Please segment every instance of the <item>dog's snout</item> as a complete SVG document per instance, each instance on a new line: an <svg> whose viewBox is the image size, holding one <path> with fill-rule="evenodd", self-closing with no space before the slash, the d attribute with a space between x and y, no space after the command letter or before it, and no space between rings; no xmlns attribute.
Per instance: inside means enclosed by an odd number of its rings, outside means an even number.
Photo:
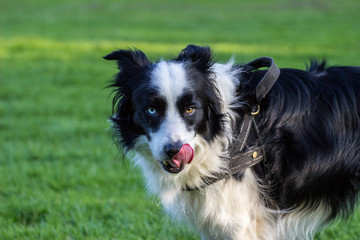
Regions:
<svg viewBox="0 0 360 240"><path fill-rule="evenodd" d="M168 157L172 158L175 154L179 152L182 146L182 143L180 142L173 142L166 144L164 147L164 151Z"/></svg>

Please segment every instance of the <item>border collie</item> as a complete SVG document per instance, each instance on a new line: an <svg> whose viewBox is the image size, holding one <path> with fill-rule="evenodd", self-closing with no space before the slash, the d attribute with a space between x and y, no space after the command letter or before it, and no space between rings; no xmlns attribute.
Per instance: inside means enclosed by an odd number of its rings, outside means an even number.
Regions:
<svg viewBox="0 0 360 240"><path fill-rule="evenodd" d="M202 239L287 239L312 239L315 232L338 218L346 218L356 207L360 184L360 67L327 67L325 62L312 61L307 71L292 69L280 69L278 75L272 77L276 82L267 87L266 95L259 100L256 95L256 89L268 71L258 69L250 64L240 65L231 60L225 64L214 63L211 48L189 45L174 59L151 62L141 50L118 50L104 57L108 60L116 60L119 71L111 85L114 91L112 123L115 139L136 165L141 168L149 191L159 196L165 211L175 219L184 220L199 231ZM240 171L230 172L234 155L246 155L260 160L245 164ZM244 128L249 128L241 138ZM245 121L251 124L244 126Z"/></svg>

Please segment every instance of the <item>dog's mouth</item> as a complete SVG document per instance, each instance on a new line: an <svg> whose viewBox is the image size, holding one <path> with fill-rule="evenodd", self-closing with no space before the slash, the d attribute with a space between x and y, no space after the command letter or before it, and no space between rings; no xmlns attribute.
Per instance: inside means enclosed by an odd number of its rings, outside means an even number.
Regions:
<svg viewBox="0 0 360 240"><path fill-rule="evenodd" d="M171 160L167 160L169 161L163 161L161 162L161 166L162 166L164 170L170 173L175 173L173 174L180 173L185 167L185 165L182 165L178 166Z"/></svg>
<svg viewBox="0 0 360 240"><path fill-rule="evenodd" d="M194 151L192 147L188 144L184 144L181 148L180 151L173 156L172 159L164 161L161 162L161 166L162 166L164 170L170 173L175 173L173 174L179 173L183 170L184 170L186 164L190 164L192 160L194 155Z"/></svg>

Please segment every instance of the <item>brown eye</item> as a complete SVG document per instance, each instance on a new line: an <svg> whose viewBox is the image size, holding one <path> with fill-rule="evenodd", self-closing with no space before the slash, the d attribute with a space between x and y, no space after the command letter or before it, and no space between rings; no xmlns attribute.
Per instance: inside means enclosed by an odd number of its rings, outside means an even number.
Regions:
<svg viewBox="0 0 360 240"><path fill-rule="evenodd" d="M195 112L195 108L193 107L187 107L186 110L186 114L190 115L194 113Z"/></svg>

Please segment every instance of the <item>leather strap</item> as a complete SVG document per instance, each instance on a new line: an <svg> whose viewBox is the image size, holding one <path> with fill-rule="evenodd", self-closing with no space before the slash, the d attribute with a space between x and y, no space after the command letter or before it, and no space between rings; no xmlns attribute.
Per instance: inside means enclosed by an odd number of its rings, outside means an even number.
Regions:
<svg viewBox="0 0 360 240"><path fill-rule="evenodd" d="M280 70L276 65L274 61L271 57L265 57L254 60L255 61L248 63L250 64L255 63L253 64L262 63L264 64L260 67L269 67L269 69L263 77L261 81L259 83L256 88L256 96L258 103L260 103L262 99L266 96L268 92L272 87L274 85L280 74Z"/></svg>
<svg viewBox="0 0 360 240"><path fill-rule="evenodd" d="M228 170L228 175L233 175L246 170L248 168L253 166L263 160L265 155L262 148L256 145L260 138L260 133L259 133L255 117L249 114L245 114L241 130L238 138L233 142L233 146L230 150L230 156ZM240 148L237 147L240 146Z"/></svg>

